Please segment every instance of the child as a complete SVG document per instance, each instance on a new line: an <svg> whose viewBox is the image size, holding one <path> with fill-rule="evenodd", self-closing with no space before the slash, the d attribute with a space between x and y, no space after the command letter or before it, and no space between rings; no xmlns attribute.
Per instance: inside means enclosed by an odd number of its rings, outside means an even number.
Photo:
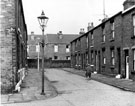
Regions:
<svg viewBox="0 0 135 106"><path fill-rule="evenodd" d="M91 76L92 69L89 63L88 65L87 63L86 67L86 71L85 76L90 78Z"/></svg>

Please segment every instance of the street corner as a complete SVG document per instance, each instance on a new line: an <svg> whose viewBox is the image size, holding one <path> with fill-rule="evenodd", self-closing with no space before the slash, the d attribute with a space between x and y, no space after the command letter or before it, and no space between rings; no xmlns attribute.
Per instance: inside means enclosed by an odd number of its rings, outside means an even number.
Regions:
<svg viewBox="0 0 135 106"><path fill-rule="evenodd" d="M14 94L10 94L6 95L1 95L1 103L4 104L8 104L13 103L22 102L23 101L23 97L22 94L18 93Z"/></svg>

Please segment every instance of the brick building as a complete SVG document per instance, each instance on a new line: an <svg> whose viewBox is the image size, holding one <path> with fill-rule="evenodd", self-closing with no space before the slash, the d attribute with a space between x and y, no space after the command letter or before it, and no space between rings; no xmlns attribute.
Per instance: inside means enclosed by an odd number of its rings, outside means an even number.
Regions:
<svg viewBox="0 0 135 106"><path fill-rule="evenodd" d="M27 44L29 45L27 45L28 57L26 58L31 59L37 59L38 55L38 48L39 50L40 51L39 54L40 58L42 58L41 50L40 47L38 47L39 44L42 40L42 35L38 35L33 33L35 32L31 32L31 35L28 35L28 40Z"/></svg>
<svg viewBox="0 0 135 106"><path fill-rule="evenodd" d="M94 65L94 71L96 71L103 74L114 76L121 75L121 77L126 78L126 79L133 78L135 70L135 38L134 40L135 32L135 0L127 0L123 3L124 9L124 10L107 19L103 20L102 23L95 27L91 29L86 33L79 37L75 39L71 42L71 62L73 67L80 66L80 68L85 69L85 65L88 63Z"/></svg>
<svg viewBox="0 0 135 106"><path fill-rule="evenodd" d="M22 0L1 0L0 3L1 12L0 13L0 34L0 58L1 76L1 91L2 93L10 91L13 89L17 82L18 82L19 78L18 70L24 67L25 67L27 60L27 27L25 21L23 9Z"/></svg>
<svg viewBox="0 0 135 106"><path fill-rule="evenodd" d="M59 60L70 60L70 41L71 41L77 37L78 37L79 33L78 35L76 34L62 34L61 30L59 33L55 34L46 34L45 37L45 57L46 59ZM38 53L37 51L36 53L36 49L38 45L38 44L42 39L42 35L37 35L32 32L30 36L29 34L28 45L28 58L33 59L37 59ZM41 59L42 57L42 55L40 51L39 56ZM41 49L40 50L41 52Z"/></svg>

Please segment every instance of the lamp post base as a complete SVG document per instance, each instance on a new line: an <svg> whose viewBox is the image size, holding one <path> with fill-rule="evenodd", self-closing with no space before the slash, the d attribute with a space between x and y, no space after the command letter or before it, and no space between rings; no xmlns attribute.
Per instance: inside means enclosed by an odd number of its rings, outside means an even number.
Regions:
<svg viewBox="0 0 135 106"><path fill-rule="evenodd" d="M45 93L43 92L41 92L41 95L45 95Z"/></svg>

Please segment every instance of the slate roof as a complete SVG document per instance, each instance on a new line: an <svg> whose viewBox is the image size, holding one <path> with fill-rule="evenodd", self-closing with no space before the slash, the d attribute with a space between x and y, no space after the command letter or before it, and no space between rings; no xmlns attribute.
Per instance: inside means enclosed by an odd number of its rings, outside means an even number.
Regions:
<svg viewBox="0 0 135 106"><path fill-rule="evenodd" d="M47 40L46 38L47 42L47 43L58 44L69 44L72 40L77 38L78 36L79 38L79 34L61 34L63 35L55 34L47 34ZM60 37L61 35L61 39Z"/></svg>
<svg viewBox="0 0 135 106"><path fill-rule="evenodd" d="M45 42L47 44L70 44L70 42L80 36L79 34L62 34L62 36L61 40L58 34L48 34L44 36ZM42 35L39 35L36 34L32 35L28 35L28 45L32 45L39 44L37 43L42 41ZM34 40L31 40L31 36L34 36Z"/></svg>

